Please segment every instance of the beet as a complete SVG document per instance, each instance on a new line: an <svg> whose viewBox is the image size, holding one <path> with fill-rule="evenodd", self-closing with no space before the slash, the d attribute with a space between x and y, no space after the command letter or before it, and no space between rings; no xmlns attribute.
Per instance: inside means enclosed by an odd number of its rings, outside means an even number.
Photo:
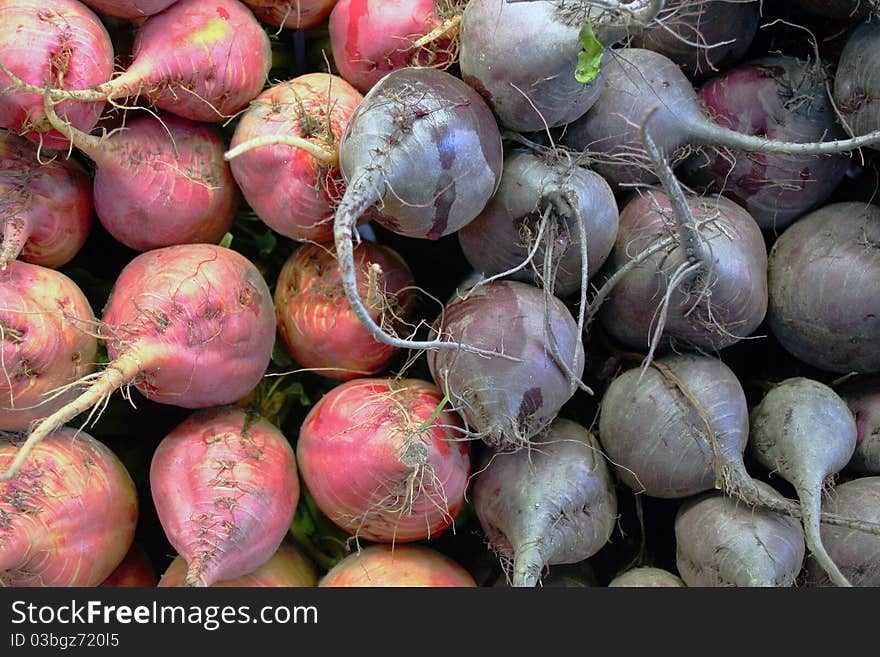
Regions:
<svg viewBox="0 0 880 657"><path fill-rule="evenodd" d="M750 61L713 77L699 90L699 98L714 121L726 128L779 141L807 143L846 136L838 124L831 100L826 91L824 75L816 70L815 64L783 55L774 55ZM761 228L781 231L795 219L825 202L843 179L849 165L847 155L795 155L750 153L739 150L723 149L715 153L694 154L683 165L683 180L702 195L722 194L745 207Z"/></svg>
<svg viewBox="0 0 880 657"><path fill-rule="evenodd" d="M523 152L511 152L505 159L499 189L476 219L458 231L458 238L464 254L471 266L487 275L500 274L521 265L536 246L532 262L512 275L514 279L538 284L542 279L544 261L552 244L551 258L554 275L553 280L544 282L557 296L564 297L577 292L582 287L582 241L587 251L587 278L597 273L610 253L618 230L618 210L611 188L601 176L569 160ZM542 236L541 221L548 208L550 213ZM543 247L534 244L540 234Z"/></svg>
<svg viewBox="0 0 880 657"><path fill-rule="evenodd" d="M303 479L316 504L327 517L358 540L397 543L434 538L451 526L463 504L471 470L470 443L462 437L461 421L454 411L446 408L443 395L432 383L418 379L360 378L333 388L314 405L302 424L297 445L297 457Z"/></svg>
<svg viewBox="0 0 880 657"><path fill-rule="evenodd" d="M256 413L250 413L236 406L224 406L195 412L169 432L155 449L150 466L150 490L160 523L170 543L188 563L183 585L205 587L250 573L268 561L279 548L290 527L299 498L300 488L294 451L280 429Z"/></svg>
<svg viewBox="0 0 880 657"><path fill-rule="evenodd" d="M660 346L710 350L723 349L749 336L762 323L767 307L767 259L765 243L759 227L744 209L723 197L713 196L687 198L687 204L694 216L707 258L703 273L692 280L682 278L700 264L693 265L686 253L688 237L669 225L673 211L668 195L655 189L648 189L631 198L622 210L617 240L608 262L609 275L619 270L625 272L597 312L603 326L613 338L630 347L645 350L655 342ZM674 236L672 243L639 262L639 254L661 246L670 235Z"/></svg>
<svg viewBox="0 0 880 657"><path fill-rule="evenodd" d="M352 250L352 238L355 224L365 212L378 205L382 212L375 220L393 232L403 236L436 239L454 232L473 220L497 189L502 168L502 149L499 129L489 108L473 89L451 74L431 68L410 68L393 70L371 89L351 117L339 145L339 162L347 187L334 217L334 241L344 289L353 311L378 340L399 348L448 348L465 349L465 345L444 345L438 341L423 342L399 339L384 332L371 318L358 294Z"/></svg>
<svg viewBox="0 0 880 657"><path fill-rule="evenodd" d="M666 0L664 9L658 13L655 21L633 36L629 42L630 46L652 50L663 54L679 65L686 74L692 77L704 77L728 68L737 62L746 54L757 32L760 10L758 1L696 0Z"/></svg>
<svg viewBox="0 0 880 657"><path fill-rule="evenodd" d="M236 402L250 392L261 379L270 362L276 331L274 309L268 285L254 264L239 253L213 244L190 244L151 250L132 259L117 276L99 327L110 361L102 371L88 378L86 387L77 397L34 425L11 467L0 476L0 482L13 477L36 445L56 428L98 404L120 387L132 384L151 401L188 408L206 408Z"/></svg>
<svg viewBox="0 0 880 657"><path fill-rule="evenodd" d="M822 525L821 537L830 557L839 567L841 572L855 587L880 587L880 537L850 529ZM858 518L865 521L880 523L880 477L862 477L839 484L823 497L823 506L830 512L840 515ZM814 586L829 586L833 584L818 561L810 557L807 561L808 584Z"/></svg>
<svg viewBox="0 0 880 657"><path fill-rule="evenodd" d="M96 370L98 354L98 342L94 334L96 321L91 306L81 289L66 275L58 271L20 261L12 261L5 270L0 270L0 430L26 431L33 422L58 410L79 395L75 383Z"/></svg>
<svg viewBox="0 0 880 657"><path fill-rule="evenodd" d="M793 587L804 562L805 550L803 530L797 520L763 509L754 509L719 492L707 492L684 501L677 511L674 524L677 569L682 579L688 587L710 587L727 586L750 587ZM761 481L757 483L771 494L773 490Z"/></svg>
<svg viewBox="0 0 880 657"><path fill-rule="evenodd" d="M138 518L138 498L134 483L122 462L106 445L84 432L62 426L33 449L28 465L0 485L0 585L14 587L95 587L106 579L123 559L131 547ZM21 435L0 433L0 467L9 470L21 451Z"/></svg>
<svg viewBox="0 0 880 657"><path fill-rule="evenodd" d="M801 361L824 370L843 373L880 371L880 297L874 292L880 284L880 209L874 205L852 202L839 202L826 205L801 218L784 231L773 245L768 260L769 303L767 317L770 330L783 347Z"/></svg>
<svg viewBox="0 0 880 657"><path fill-rule="evenodd" d="M535 586L540 580L544 567L556 564L574 564L592 556L607 543L615 526L617 514L617 500L611 476L597 442L587 429L572 421L559 418L528 446L513 453L491 452L484 466L476 476L473 493L476 513L491 546L509 566L512 585L519 587Z"/></svg>
<svg viewBox="0 0 880 657"><path fill-rule="evenodd" d="M84 245L90 233L93 223L92 183L84 167L76 160L55 158L48 161L40 161L35 144L4 130L0 130L0 270L18 257L30 263L53 268L59 267L70 261Z"/></svg>
<svg viewBox="0 0 880 657"><path fill-rule="evenodd" d="M575 321L562 302L531 285L515 281L492 281L475 287L449 303L434 325L433 331L441 340L454 344L464 342L517 359L486 358L477 354L455 350L436 350L428 352L428 365L436 385L448 394L474 434L491 446L523 446L554 419L564 403L571 398L575 390L570 374L579 379L584 369L583 347Z"/></svg>
<svg viewBox="0 0 880 657"><path fill-rule="evenodd" d="M880 46L880 19L859 24L849 36L840 56L835 74L833 91L834 99L846 124L852 131L854 135L864 135L880 129L880 72L873 59L874 54ZM878 149L880 145L874 144L871 148Z"/></svg>
<svg viewBox="0 0 880 657"><path fill-rule="evenodd" d="M0 70L0 126L18 132L30 140L52 149L66 149L69 141L52 129L44 115L41 91L47 85L66 90L88 89L109 79L113 71L114 50L108 31L96 14L84 4L75 0L54 0L48 4L42 0L4 0L0 5L0 62L5 70ZM103 98L89 98L84 101L67 101L58 106L58 112L77 129L89 131L97 124L105 105ZM36 88L22 89L9 73Z"/></svg>
<svg viewBox="0 0 880 657"><path fill-rule="evenodd" d="M779 475L795 488L803 511L802 517L807 547L838 587L851 585L828 554L822 543L820 528L822 493L827 478L842 470L850 460L855 449L857 431L853 416L846 404L831 388L817 381L801 377L795 377L783 381L769 391L751 411L749 449L758 462L770 471Z"/></svg>

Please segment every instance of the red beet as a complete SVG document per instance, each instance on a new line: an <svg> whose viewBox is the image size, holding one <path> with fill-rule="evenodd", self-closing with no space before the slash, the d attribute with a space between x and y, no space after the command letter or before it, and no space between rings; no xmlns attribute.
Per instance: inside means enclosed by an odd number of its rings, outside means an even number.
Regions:
<svg viewBox="0 0 880 657"><path fill-rule="evenodd" d="M790 56L776 55L753 60L714 77L699 90L699 98L715 123L730 129L775 140L807 143L846 136L838 123L823 77L813 64ZM850 163L847 155L793 155L750 153L734 148L693 155L683 165L685 182L704 195L720 193L744 207L762 228L780 231L801 215L825 202L843 178Z"/></svg>
<svg viewBox="0 0 880 657"><path fill-rule="evenodd" d="M398 350L375 339L351 311L343 290L332 245L308 244L300 247L288 258L278 275L274 295L279 338L290 355L304 368L314 368L318 373L330 378L341 380L373 375L382 370ZM415 299L412 272L397 252L388 247L364 241L355 247L354 252L359 292L374 320L402 331Z"/></svg>
<svg viewBox="0 0 880 657"><path fill-rule="evenodd" d="M429 382L413 379L389 379L358 379L337 386L318 401L303 422L297 445L297 457L303 480L318 507L335 523L360 539L395 543L425 539L438 535L452 523L463 502L470 472L469 442L462 439L461 422L454 412L441 409L444 400L441 392Z"/></svg>

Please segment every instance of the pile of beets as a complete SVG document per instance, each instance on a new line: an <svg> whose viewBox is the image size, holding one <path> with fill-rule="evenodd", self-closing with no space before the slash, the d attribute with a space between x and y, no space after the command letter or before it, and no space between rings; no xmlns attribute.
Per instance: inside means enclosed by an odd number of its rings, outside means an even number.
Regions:
<svg viewBox="0 0 880 657"><path fill-rule="evenodd" d="M880 586L880 200L880 4L874 0L0 0L0 586Z"/></svg>

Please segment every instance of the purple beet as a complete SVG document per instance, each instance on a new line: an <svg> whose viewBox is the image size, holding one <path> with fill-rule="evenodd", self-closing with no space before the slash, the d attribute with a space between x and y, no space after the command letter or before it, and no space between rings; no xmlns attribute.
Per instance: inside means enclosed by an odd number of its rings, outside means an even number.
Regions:
<svg viewBox="0 0 880 657"><path fill-rule="evenodd" d="M759 16L759 2L712 0L668 0L655 21L644 30L634 35L629 46L652 50L663 54L679 65L686 74L692 77L702 77L730 67L741 59L749 48L757 31Z"/></svg>
<svg viewBox="0 0 880 657"><path fill-rule="evenodd" d="M856 446L856 425L852 414L843 399L827 386L817 381L801 377L787 379L771 389L753 409L750 417L751 429L749 444L750 452L760 464L792 485L800 500L806 544L814 557L837 586L851 585L824 547L819 529L822 510L822 494L827 478L837 473L845 467L851 458Z"/></svg>
<svg viewBox="0 0 880 657"><path fill-rule="evenodd" d="M775 242L768 258L769 303L767 316L770 329L781 345L798 359L815 367L832 372L880 372L880 279L880 207L863 203L841 202L827 205L799 219L783 232Z"/></svg>
<svg viewBox="0 0 880 657"><path fill-rule="evenodd" d="M839 567L844 576L855 586L866 587L880 587L880 537L847 528L823 525L821 529L822 540L831 558ZM837 485L824 499L824 506L829 512L880 524L880 476L858 478ZM808 584L814 586L829 586L833 584L818 562L810 557L807 561Z"/></svg>
<svg viewBox="0 0 880 657"><path fill-rule="evenodd" d="M805 556L804 534L799 522L793 518L763 509L755 509L719 492L713 491L685 500L679 508L674 523L677 569L682 579L688 587L792 587L802 568ZM770 495L773 491L767 484L757 482Z"/></svg>
<svg viewBox="0 0 880 657"><path fill-rule="evenodd" d="M562 302L536 287L522 282L499 280L471 287L463 296L452 300L434 326L434 332L445 342L452 344L464 342L517 359L490 358L456 349L433 350L428 352L428 364L435 384L450 396L454 406L466 420L468 428L490 445L519 446L526 444L553 419L574 393L572 377L580 378L584 367L583 348L575 320Z"/></svg>
<svg viewBox="0 0 880 657"><path fill-rule="evenodd" d="M841 53L835 74L833 95L843 119L855 135L864 135L880 128L880 68L876 64L873 53L880 49L880 19L860 24L850 35ZM873 11L879 11L880 7L875 7Z"/></svg>
<svg viewBox="0 0 880 657"><path fill-rule="evenodd" d="M814 64L784 55L772 55L748 62L712 78L699 90L699 98L715 122L738 132L783 141L807 143L846 136L838 124L830 98L826 92L824 77L818 73ZM780 231L801 215L825 202L842 180L850 163L846 155L796 155L751 153L736 149L711 150L691 156L682 166L684 181L701 194L722 194L746 208L761 228Z"/></svg>
<svg viewBox="0 0 880 657"><path fill-rule="evenodd" d="M847 467L851 471L861 474L880 475L880 376L856 377L848 381L837 389L838 394L846 401L856 421L857 436L856 449Z"/></svg>
<svg viewBox="0 0 880 657"><path fill-rule="evenodd" d="M722 349L750 335L762 322L767 308L766 249L760 228L744 209L721 196L689 197L686 201L698 226L699 238L707 255L702 275L686 278L695 271L683 245L685 238L671 224L672 206L666 193L651 188L633 197L622 209L617 240L607 264L611 277L621 274L605 302L598 309L598 317L611 337L630 347L647 351L651 345L712 350ZM642 261L637 258L652 250L656 251Z"/></svg>
<svg viewBox="0 0 880 657"><path fill-rule="evenodd" d="M754 484L745 469L743 458L749 435L748 407L744 391L734 372L718 358L694 354L680 354L657 359L646 369L634 368L622 373L611 382L602 398L599 422L599 439L620 480L636 492L653 497L668 498L688 497L719 487L754 498Z"/></svg>
<svg viewBox="0 0 880 657"><path fill-rule="evenodd" d="M549 154L540 156L529 152L514 152L506 156L499 189L476 219L458 231L458 237L464 254L471 266L489 276L509 271L523 264L534 249L531 262L512 274L513 278L537 284L542 278L544 261L549 255L554 278L546 282L557 296L564 297L582 288L582 248L587 252L587 278L597 273L611 251L618 229L618 208L610 187L601 176L569 160ZM540 235L540 244L552 244L552 249L535 244ZM549 213L542 230L541 224L545 212Z"/></svg>
<svg viewBox="0 0 880 657"><path fill-rule="evenodd" d="M510 567L512 586L531 587L538 583L545 567L557 564L573 564L591 557L607 543L615 526L617 517L617 500L612 478L595 440L588 430L573 421L559 418L527 448L512 452L494 452L475 480L473 494L477 517L492 547Z"/></svg>
<svg viewBox="0 0 880 657"><path fill-rule="evenodd" d="M513 130L529 132L557 126L573 121L589 109L598 97L603 83L602 70L592 82L584 83L576 79L575 72L581 47L578 36L582 21L566 21L560 13L565 7L549 1L535 1L513 4L503 0L471 0L466 6L461 22L459 61L463 79L482 94L503 126Z"/></svg>
<svg viewBox="0 0 880 657"><path fill-rule="evenodd" d="M568 125L562 140L565 145L589 155L592 168L601 174L614 186L636 183L650 183L657 180L651 161L643 145L641 130L650 112L655 112L652 127L659 149L675 166L695 146L722 146L749 152L784 153L799 156L833 154L880 141L880 133L869 133L857 139L831 140L829 136L821 141L802 143L773 140L765 137L737 132L712 121L702 106L695 90L679 66L667 57L653 51L636 48L619 48L604 66L605 77L602 92L589 111ZM803 102L814 102L815 98L804 96Z"/></svg>

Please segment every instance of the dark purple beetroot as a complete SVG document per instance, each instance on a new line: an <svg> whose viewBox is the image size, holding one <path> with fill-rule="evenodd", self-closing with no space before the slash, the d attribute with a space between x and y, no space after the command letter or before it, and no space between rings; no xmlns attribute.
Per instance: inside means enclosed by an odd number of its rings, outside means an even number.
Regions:
<svg viewBox="0 0 880 657"><path fill-rule="evenodd" d="M605 77L602 92L589 111L567 126L561 142L575 150L589 152L592 158L591 167L606 178L613 187L622 183L652 183L658 180L651 170L651 161L642 146L640 128L648 111L658 103L661 107L653 116L652 134L660 149L671 161L673 167L679 163L683 155L679 150L690 141L690 127L704 120L695 90L678 65L664 55L648 50L636 48L624 48L613 51L607 58L604 68Z"/></svg>
<svg viewBox="0 0 880 657"><path fill-rule="evenodd" d="M688 497L714 488L717 482L729 485L749 480L743 461L749 430L747 401L741 385L733 371L718 358L692 354L679 354L655 360L642 374L641 368L633 368L617 376L608 387L602 399L599 423L599 439L620 480L636 492L653 497L670 498Z"/></svg>
<svg viewBox="0 0 880 657"><path fill-rule="evenodd" d="M657 20L642 31L634 35L629 44L633 47L643 48L662 53L679 65L690 77L699 77L716 73L733 65L744 56L752 42L757 31L759 16L759 2L712 0L668 0L657 16Z"/></svg>
<svg viewBox="0 0 880 657"><path fill-rule="evenodd" d="M802 377L795 377L784 380L769 391L751 411L749 446L750 452L761 465L793 486L800 501L806 546L837 586L852 586L823 546L820 529L822 494L827 479L842 470L852 457L856 443L856 428L853 416L843 399L829 387L817 381Z"/></svg>
<svg viewBox="0 0 880 657"><path fill-rule="evenodd" d="M834 526L822 525L821 530L822 540L832 560L839 565L841 572L855 587L880 587L880 537L857 530ZM829 512L870 522L880 523L880 476L857 478L840 484L824 497L824 508ZM807 558L808 586L833 586L827 575L813 558Z"/></svg>
<svg viewBox="0 0 880 657"><path fill-rule="evenodd" d="M334 239L343 287L352 309L377 340L399 348L436 348L438 344L399 339L383 331L370 316L359 296L356 281L352 241L355 225L362 215L375 207L382 214L373 218L393 232L409 237L436 239L457 231L476 217L497 189L502 170L502 148L500 131L490 109L477 92L452 74L434 69L409 67L392 71L371 88L350 118L339 144L339 165L347 186L334 216Z"/></svg>
<svg viewBox="0 0 880 657"><path fill-rule="evenodd" d="M473 89L451 74L433 69L410 67L393 71L370 90L350 118L339 144L339 166L348 186L336 217L342 217L355 204L365 209L379 203L377 221L393 232L410 237L434 239L453 233L471 221L497 189L502 169L501 135L489 108Z"/></svg>
<svg viewBox="0 0 880 657"><path fill-rule="evenodd" d="M652 162L642 143L641 128L652 111L652 133L660 151L675 166L688 154L692 146L722 146L751 152L795 154L799 156L835 154L880 141L880 133L870 133L858 139L844 140L825 139L808 143L779 141L756 135L740 133L715 123L707 116L691 83L679 67L667 57L653 51L636 48L618 48L608 57L604 68L605 76L602 92L589 111L566 127L562 143L589 156L592 168L604 176L614 186L656 182L657 178L652 167Z"/></svg>
<svg viewBox="0 0 880 657"><path fill-rule="evenodd" d="M722 349L752 334L764 318L767 305L767 260L765 243L759 227L744 209L723 197L688 197L688 204L699 226L705 249L711 256L711 274L677 282L671 292L664 320L661 316L668 288L689 265L681 246L671 246L652 255L620 278L597 315L608 333L623 344L636 349L647 350L657 330L663 329L658 345L709 350ZM667 195L659 190L649 189L632 198L621 211L617 242L608 261L609 274L624 266L638 254L674 234L670 218L673 214Z"/></svg>
<svg viewBox="0 0 880 657"><path fill-rule="evenodd" d="M847 467L851 471L861 474L880 475L880 376L870 376L866 377L856 377L848 381L836 390L847 403L856 420L857 436L856 449Z"/></svg>
<svg viewBox="0 0 880 657"><path fill-rule="evenodd" d="M774 55L751 61L710 79L699 91L700 99L715 122L735 131L781 141L808 143L846 136L838 125L831 100L826 91L824 76L811 63L788 56ZM701 194L722 194L746 208L763 229L782 230L799 216L825 202L843 178L850 163L846 155L798 155L769 154L728 149L712 150L692 155L683 166L683 180Z"/></svg>
<svg viewBox="0 0 880 657"><path fill-rule="evenodd" d="M575 422L559 418L529 446L514 453L494 453L476 476L473 493L475 509L482 528L493 548L510 567L511 585L521 587L534 586L540 581L544 568L556 564L574 564L594 556L608 541L617 521L617 499L612 478L596 441L589 431Z"/></svg>
<svg viewBox="0 0 880 657"><path fill-rule="evenodd" d="M768 260L769 303L767 316L770 329L781 345L798 359L817 368L833 372L880 372L880 262L880 207L863 203L841 202L827 205L799 219L783 232L773 245Z"/></svg>
<svg viewBox="0 0 880 657"><path fill-rule="evenodd" d="M599 96L603 82L602 73L590 83L579 82L574 75L581 47L578 38L581 22L564 22L556 2L536 1L511 4L504 0L470 0L462 14L459 61L463 79L480 92L492 108L500 124L512 130L530 132L561 125L574 120L588 110Z"/></svg>
<svg viewBox="0 0 880 657"><path fill-rule="evenodd" d="M471 266L489 276L513 269L526 260L539 234L543 244L549 239L553 247L551 260L555 274L552 284L554 295L564 297L581 289L582 277L581 239L586 241L589 278L599 271L611 251L618 230L618 212L614 195L606 181L599 175L570 161L550 155L542 156L527 152L509 153L505 159L499 189L477 218L459 231L458 236L463 252ZM538 246L532 262L512 275L515 279L535 283L541 280L547 248ZM541 232L542 215L549 208L548 223Z"/></svg>
<svg viewBox="0 0 880 657"><path fill-rule="evenodd" d="M835 101L846 123L855 135L862 135L880 129L880 69L877 65L875 57L880 47L880 19L861 24L851 33L841 53L835 74L833 93ZM874 145L875 150L880 146Z"/></svg>
<svg viewBox="0 0 880 657"><path fill-rule="evenodd" d="M687 587L793 587L803 565L805 556L804 534L798 520L763 509L755 509L717 491L713 491L685 500L679 508L674 522L677 570ZM759 481L759 486L772 494L772 488Z"/></svg>
<svg viewBox="0 0 880 657"><path fill-rule="evenodd" d="M433 350L428 353L428 363L434 383L450 396L453 404L468 424L468 428L490 445L523 446L555 418L562 405L575 393L571 380L554 358L552 346L578 378L584 369L583 349L574 318L562 302L536 287L516 281L494 281L470 289L463 297L453 299L435 323L433 332L451 344L462 342L520 359L516 361L496 357L490 358L456 349ZM549 311L549 323L553 339L548 335L545 309Z"/></svg>
<svg viewBox="0 0 880 657"><path fill-rule="evenodd" d="M880 8L876 0L797 0L796 4L808 11L828 18L857 20L865 18L872 12L876 13Z"/></svg>

